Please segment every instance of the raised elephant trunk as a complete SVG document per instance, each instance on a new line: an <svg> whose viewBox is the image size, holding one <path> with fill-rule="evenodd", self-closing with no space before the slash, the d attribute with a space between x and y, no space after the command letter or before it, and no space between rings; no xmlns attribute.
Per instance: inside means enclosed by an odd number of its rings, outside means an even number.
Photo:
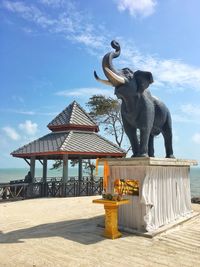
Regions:
<svg viewBox="0 0 200 267"><path fill-rule="evenodd" d="M113 67L112 60L120 55L121 49L119 43L113 40L111 43L112 48L116 49L115 50L114 52L110 52L106 54L103 58L102 62L102 66L104 73L108 80L104 80L100 79L96 73L95 71L94 74L94 75L97 80L107 85L110 85L116 87L120 85L125 83L125 78L121 75L119 71L118 71Z"/></svg>

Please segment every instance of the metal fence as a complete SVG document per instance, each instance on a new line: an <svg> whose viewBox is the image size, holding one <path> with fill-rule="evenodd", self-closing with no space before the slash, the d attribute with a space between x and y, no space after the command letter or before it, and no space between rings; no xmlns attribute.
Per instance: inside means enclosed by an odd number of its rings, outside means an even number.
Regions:
<svg viewBox="0 0 200 267"><path fill-rule="evenodd" d="M0 200L9 200L24 199L42 197L66 197L87 196L98 195L102 194L103 188L103 179L99 178L98 180L93 180L85 179L81 181L74 179L68 180L65 184L60 180L50 180L45 183L41 182L36 182L31 184L25 183L19 182L21 183L0 183Z"/></svg>

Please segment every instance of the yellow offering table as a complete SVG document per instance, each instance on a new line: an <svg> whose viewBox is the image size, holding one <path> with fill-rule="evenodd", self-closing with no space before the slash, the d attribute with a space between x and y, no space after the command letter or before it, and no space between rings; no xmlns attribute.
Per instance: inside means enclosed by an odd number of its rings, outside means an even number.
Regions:
<svg viewBox="0 0 200 267"><path fill-rule="evenodd" d="M118 207L119 205L128 204L129 202L129 200L127 199L123 199L119 201L115 201L104 199L97 199L92 201L94 202L92 203L103 204L104 204L105 214L105 225L104 236L111 239L115 239L121 237L122 235L118 230Z"/></svg>

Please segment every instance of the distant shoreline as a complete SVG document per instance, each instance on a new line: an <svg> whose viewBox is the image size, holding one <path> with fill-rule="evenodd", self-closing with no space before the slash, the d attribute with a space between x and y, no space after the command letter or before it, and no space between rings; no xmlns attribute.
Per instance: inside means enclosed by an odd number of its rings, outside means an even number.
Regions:
<svg viewBox="0 0 200 267"><path fill-rule="evenodd" d="M0 183L9 182L13 180L20 180L24 179L25 176L29 170L29 168L0 168ZM190 171L191 191L191 197L199 197L200 195L200 167L192 167ZM62 177L62 168L54 170L52 170L48 169L47 177L51 178L58 177L56 178ZM76 167L71 167L70 165L69 170L69 176L73 177L77 177L78 175L78 168ZM36 178L38 177L42 177L42 168L36 168L35 173ZM101 165L99 168L98 176L103 176L103 168ZM84 173L83 175L85 176L89 176L88 174Z"/></svg>

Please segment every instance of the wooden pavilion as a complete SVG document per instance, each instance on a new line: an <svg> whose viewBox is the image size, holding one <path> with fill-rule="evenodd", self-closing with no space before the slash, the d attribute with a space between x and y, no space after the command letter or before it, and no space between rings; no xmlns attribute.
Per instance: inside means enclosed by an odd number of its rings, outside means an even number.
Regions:
<svg viewBox="0 0 200 267"><path fill-rule="evenodd" d="M30 166L30 170L33 184L35 181L35 164L37 159L42 164L43 168L42 182L47 183L47 160L63 160L63 169L62 182L64 186L68 179L68 160L74 159L78 159L79 162L78 173L79 182L82 180L82 159L111 158L118 158L125 157L126 153L125 151L98 134L99 130L98 126L76 101L74 101L51 121L47 126L51 131L50 133L19 148L10 154L14 157L23 158Z"/></svg>

